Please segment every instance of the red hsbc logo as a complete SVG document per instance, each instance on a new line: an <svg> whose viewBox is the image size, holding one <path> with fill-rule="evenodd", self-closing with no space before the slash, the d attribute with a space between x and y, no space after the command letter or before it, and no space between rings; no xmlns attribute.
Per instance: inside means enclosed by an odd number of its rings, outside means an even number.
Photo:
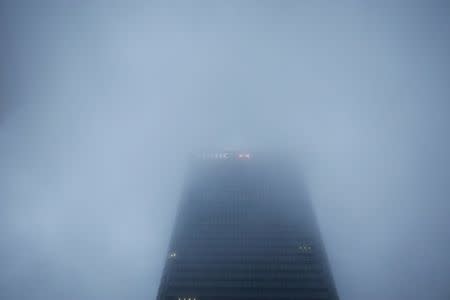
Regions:
<svg viewBox="0 0 450 300"><path fill-rule="evenodd" d="M250 153L238 153L237 156L238 159L250 159Z"/></svg>

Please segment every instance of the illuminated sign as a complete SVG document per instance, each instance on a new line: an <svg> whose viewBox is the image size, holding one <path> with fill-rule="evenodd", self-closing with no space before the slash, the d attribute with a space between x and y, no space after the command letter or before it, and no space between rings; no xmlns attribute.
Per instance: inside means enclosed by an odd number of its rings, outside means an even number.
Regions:
<svg viewBox="0 0 450 300"><path fill-rule="evenodd" d="M213 153L203 153L199 155L199 158L205 160L247 160L251 159L251 154L247 152L215 152Z"/></svg>
<svg viewBox="0 0 450 300"><path fill-rule="evenodd" d="M237 157L239 158L237 159L250 159L250 153L238 153Z"/></svg>

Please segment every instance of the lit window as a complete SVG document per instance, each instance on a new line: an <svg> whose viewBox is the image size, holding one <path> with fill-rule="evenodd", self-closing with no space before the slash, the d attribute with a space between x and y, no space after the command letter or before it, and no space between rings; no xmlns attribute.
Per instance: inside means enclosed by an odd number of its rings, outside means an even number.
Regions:
<svg viewBox="0 0 450 300"><path fill-rule="evenodd" d="M175 258L176 256L176 252L174 251L169 253L169 258ZM180 298L179 300L181 300Z"/></svg>

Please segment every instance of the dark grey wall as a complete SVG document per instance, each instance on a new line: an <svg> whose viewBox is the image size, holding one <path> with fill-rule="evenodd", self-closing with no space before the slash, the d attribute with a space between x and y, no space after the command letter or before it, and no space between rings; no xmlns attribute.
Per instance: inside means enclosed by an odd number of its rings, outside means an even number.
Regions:
<svg viewBox="0 0 450 300"><path fill-rule="evenodd" d="M295 148L306 173L341 299L450 299L450 265L449 142L448 138L450 103L450 7L445 1L401 2L233 1L154 2L58 1L2 1L1 19L0 188L0 299L151 299L155 296L189 152L204 147Z"/></svg>

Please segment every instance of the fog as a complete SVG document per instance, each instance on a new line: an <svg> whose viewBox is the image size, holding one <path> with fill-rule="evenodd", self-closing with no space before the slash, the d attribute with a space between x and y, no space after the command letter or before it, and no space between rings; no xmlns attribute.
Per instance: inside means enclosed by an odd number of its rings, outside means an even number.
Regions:
<svg viewBox="0 0 450 300"><path fill-rule="evenodd" d="M156 2L56 1L2 1L0 8L1 24L0 183L0 299L155 299L184 178L188 155L201 149L278 149L294 152L303 169L325 243L340 299L450 299L450 158L450 118L450 6L444 1L403 2L237 1Z"/></svg>

